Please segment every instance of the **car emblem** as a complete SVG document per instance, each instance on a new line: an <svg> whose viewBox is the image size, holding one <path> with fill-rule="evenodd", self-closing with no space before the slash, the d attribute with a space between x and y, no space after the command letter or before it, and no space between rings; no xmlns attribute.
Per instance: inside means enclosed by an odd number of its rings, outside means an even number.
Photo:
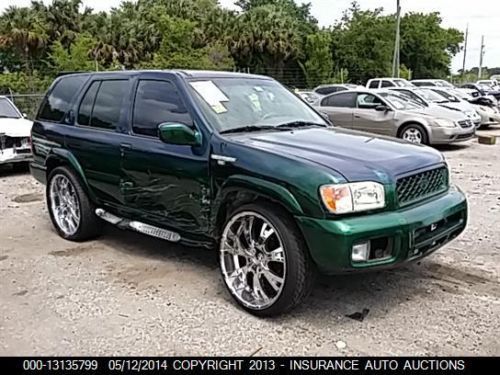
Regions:
<svg viewBox="0 0 500 375"><path fill-rule="evenodd" d="M435 231L437 229L438 225L434 223L432 225L431 223L430 230L431 232Z"/></svg>

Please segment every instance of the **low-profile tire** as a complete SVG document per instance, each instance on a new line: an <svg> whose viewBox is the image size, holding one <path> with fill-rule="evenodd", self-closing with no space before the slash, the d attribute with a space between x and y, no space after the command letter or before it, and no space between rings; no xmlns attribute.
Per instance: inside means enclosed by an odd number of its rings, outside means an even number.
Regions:
<svg viewBox="0 0 500 375"><path fill-rule="evenodd" d="M223 280L230 294L243 309L257 316L273 316L285 313L301 303L308 295L314 282L315 270L314 264L310 257L302 236L294 220L286 211L275 205L253 203L241 206L229 214L224 224L219 245L219 259Z"/></svg>
<svg viewBox="0 0 500 375"><path fill-rule="evenodd" d="M418 124L413 123L405 125L401 129L399 133L399 138L400 138L412 143L428 145L429 143L429 139L426 131L424 127Z"/></svg>
<svg viewBox="0 0 500 375"><path fill-rule="evenodd" d="M95 209L92 203L89 199L78 176L68 167L63 166L53 169L49 174L46 189L46 196L47 206L52 223L60 236L65 239L73 241L83 241L94 238L100 234L102 229L102 222L95 214Z"/></svg>

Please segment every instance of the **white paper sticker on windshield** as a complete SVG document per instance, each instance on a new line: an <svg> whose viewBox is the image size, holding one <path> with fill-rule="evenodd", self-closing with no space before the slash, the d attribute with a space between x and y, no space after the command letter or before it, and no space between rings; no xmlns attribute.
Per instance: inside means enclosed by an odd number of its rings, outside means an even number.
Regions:
<svg viewBox="0 0 500 375"><path fill-rule="evenodd" d="M222 102L229 101L228 97L211 81L197 81L193 82L190 82L190 84L201 96L209 105L213 107L215 106L219 106Z"/></svg>
<svg viewBox="0 0 500 375"><path fill-rule="evenodd" d="M211 106L212 109L218 114L227 112L227 108L220 102L218 104L212 105Z"/></svg>

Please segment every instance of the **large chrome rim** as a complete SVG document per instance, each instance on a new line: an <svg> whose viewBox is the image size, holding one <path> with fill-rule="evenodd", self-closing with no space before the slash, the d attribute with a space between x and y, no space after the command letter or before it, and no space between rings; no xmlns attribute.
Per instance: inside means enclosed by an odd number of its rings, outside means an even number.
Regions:
<svg viewBox="0 0 500 375"><path fill-rule="evenodd" d="M67 236L75 234L78 229L80 222L80 207L76 191L72 183L65 175L57 174L51 180L49 189L50 195L50 205L53 216L60 230Z"/></svg>
<svg viewBox="0 0 500 375"><path fill-rule="evenodd" d="M406 130L405 130L403 134L403 139L410 142L418 144L422 144L422 134L419 129L414 128L410 128Z"/></svg>
<svg viewBox="0 0 500 375"><path fill-rule="evenodd" d="M286 274L286 261L283 243L276 229L268 220L258 213L247 211L235 215L227 224L224 229L220 246L220 262L225 283L240 303L249 308L257 310L262 310L272 305L280 296L284 287Z"/></svg>

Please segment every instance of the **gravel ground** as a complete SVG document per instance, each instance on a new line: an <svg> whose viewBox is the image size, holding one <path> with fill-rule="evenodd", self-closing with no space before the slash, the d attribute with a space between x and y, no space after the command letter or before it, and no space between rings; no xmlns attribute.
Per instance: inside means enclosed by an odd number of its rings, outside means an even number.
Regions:
<svg viewBox="0 0 500 375"><path fill-rule="evenodd" d="M459 146L450 146L442 149L452 169L452 179L467 193L470 204L470 222L465 233L452 243L420 262L404 268L376 273L319 278L313 293L304 305L285 316L273 319L258 319L242 311L234 304L224 288L213 252L174 245L131 232L124 232L109 226L99 240L83 243L67 242L58 237L52 228L44 203L43 188L26 171L0 172L0 355L223 355L455 355L500 355L500 144L492 146L480 145L474 140ZM362 322L347 316L364 309L370 310ZM488 132L500 134L499 129Z"/></svg>

